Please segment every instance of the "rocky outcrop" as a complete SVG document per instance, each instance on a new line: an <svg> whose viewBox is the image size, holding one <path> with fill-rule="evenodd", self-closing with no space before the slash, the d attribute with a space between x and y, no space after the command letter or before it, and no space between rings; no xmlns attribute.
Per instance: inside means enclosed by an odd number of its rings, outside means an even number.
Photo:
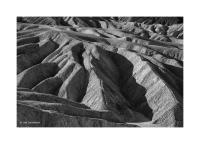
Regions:
<svg viewBox="0 0 200 144"><path fill-rule="evenodd" d="M66 18L50 17L25 17L17 19L17 121L17 126L20 127L174 127L183 126L183 24L180 18L115 18L110 17L94 18L64 17Z"/></svg>

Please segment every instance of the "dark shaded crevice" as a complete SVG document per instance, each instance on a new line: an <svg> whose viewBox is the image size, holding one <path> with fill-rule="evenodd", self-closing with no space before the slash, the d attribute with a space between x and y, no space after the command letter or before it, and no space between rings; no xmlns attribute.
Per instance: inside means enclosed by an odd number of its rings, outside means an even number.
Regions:
<svg viewBox="0 0 200 144"><path fill-rule="evenodd" d="M85 50L84 49L80 49L82 50L77 53L78 60L80 65L83 66L83 59L82 55Z"/></svg>
<svg viewBox="0 0 200 144"><path fill-rule="evenodd" d="M115 80L114 78L113 80L113 75L115 74L111 75L109 74L111 73L108 73L107 69L106 69L103 67L101 62L98 61L100 60L95 59L93 55L92 58L91 64L96 68L94 70L97 75L99 75L99 72L101 72L114 83L118 85L118 78L117 80L117 84Z"/></svg>
<svg viewBox="0 0 200 144"><path fill-rule="evenodd" d="M122 84L126 84L126 87L123 87L122 85L121 90L122 94L124 95L127 100L131 102L133 108L132 109L143 114L150 119L151 119L153 115L152 110L148 105L146 98L145 96L146 90L144 87L142 87L136 83L135 79L132 77L130 77L129 80L131 82L126 82L129 84L127 85L126 83L122 83ZM131 89L134 89L133 93L135 94L129 94L129 92L127 92ZM144 103L147 103L147 105L143 106L145 107L140 106ZM132 96L134 97L131 97ZM137 100L134 100L135 99Z"/></svg>
<svg viewBox="0 0 200 144"><path fill-rule="evenodd" d="M76 102L79 102L80 103L83 99L86 94L88 85L89 83L89 73L84 67L84 74L85 72L84 78L85 76L84 83L82 89L82 90L79 97Z"/></svg>
<svg viewBox="0 0 200 144"><path fill-rule="evenodd" d="M177 81L177 79L171 78L166 74L168 69L164 70L164 69L162 70L157 66L152 63L154 62L152 62L148 59L144 57L140 56L142 60L148 62L149 64L149 65L153 71L155 73L161 78L168 87L170 87L170 88L172 91L177 100L178 100L182 105L183 101L182 97L183 91L182 92L179 90L183 90L183 86L181 82ZM169 80L171 79L175 80L174 81ZM174 82L175 81L175 84Z"/></svg>
<svg viewBox="0 0 200 144"><path fill-rule="evenodd" d="M78 43L78 44L74 46L71 48L72 54L72 55L74 58L74 60L82 66L84 67L82 54L83 54L85 50L84 47L83 43Z"/></svg>
<svg viewBox="0 0 200 144"><path fill-rule="evenodd" d="M182 61L178 61L178 65L179 64L183 67L184 62Z"/></svg>
<svg viewBox="0 0 200 144"><path fill-rule="evenodd" d="M150 108L147 101L143 101L145 102L142 102L135 106L135 110L138 112L139 112L143 114L148 118L152 119L153 115L152 109Z"/></svg>
<svg viewBox="0 0 200 144"><path fill-rule="evenodd" d="M136 80L132 75L134 66L133 65L130 61L123 56L116 53L108 52L108 53L117 67L118 67L119 75L119 84L120 90L122 94L125 98L131 105L131 109L134 111L140 112L150 119L152 119L153 113L152 114L152 110L149 106L147 100L145 96L147 89L142 86L136 82ZM120 107L119 108L120 110Z"/></svg>

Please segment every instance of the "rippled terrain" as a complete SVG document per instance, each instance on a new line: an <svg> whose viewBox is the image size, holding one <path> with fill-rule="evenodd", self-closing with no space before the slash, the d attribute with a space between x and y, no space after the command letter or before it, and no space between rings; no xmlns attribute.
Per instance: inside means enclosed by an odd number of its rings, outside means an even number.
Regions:
<svg viewBox="0 0 200 144"><path fill-rule="evenodd" d="M17 126L20 127L183 127L183 17L75 17L17 17Z"/></svg>

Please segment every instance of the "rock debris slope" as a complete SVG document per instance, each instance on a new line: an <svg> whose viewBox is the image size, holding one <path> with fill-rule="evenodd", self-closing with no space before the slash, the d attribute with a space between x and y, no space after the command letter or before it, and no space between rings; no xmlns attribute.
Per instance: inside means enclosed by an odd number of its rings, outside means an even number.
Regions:
<svg viewBox="0 0 200 144"><path fill-rule="evenodd" d="M17 126L21 127L183 127L183 18L177 17L170 18L170 17L101 17L17 17Z"/></svg>

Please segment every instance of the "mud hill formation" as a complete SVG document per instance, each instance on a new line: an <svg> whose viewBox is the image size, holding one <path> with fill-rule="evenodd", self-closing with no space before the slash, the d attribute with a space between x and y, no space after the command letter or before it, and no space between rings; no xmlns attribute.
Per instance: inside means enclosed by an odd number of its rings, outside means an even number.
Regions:
<svg viewBox="0 0 200 144"><path fill-rule="evenodd" d="M21 127L124 127L183 127L183 18L177 17L76 17L17 17L17 126Z"/></svg>

